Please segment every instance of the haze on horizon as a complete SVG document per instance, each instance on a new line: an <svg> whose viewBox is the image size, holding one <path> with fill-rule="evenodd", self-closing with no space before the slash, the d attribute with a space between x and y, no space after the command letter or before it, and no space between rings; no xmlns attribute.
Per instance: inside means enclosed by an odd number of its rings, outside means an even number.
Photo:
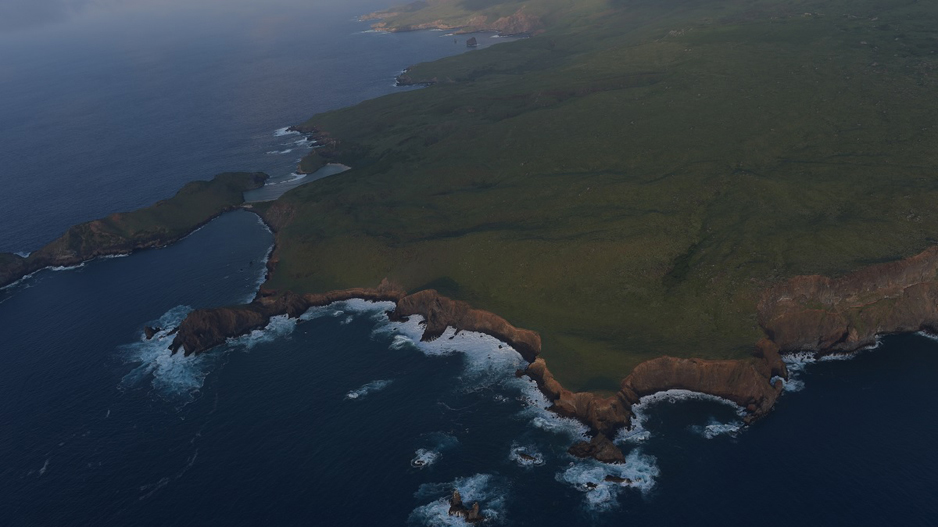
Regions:
<svg viewBox="0 0 938 527"><path fill-rule="evenodd" d="M104 15L118 11L135 9L160 12L164 14L176 10L197 8L201 10L214 9L227 11L249 9L268 12L284 6L316 7L325 10L336 8L361 10L362 13L390 6L398 2L391 0L270 0L266 1L252 0L3 0L0 4L0 32L5 33L22 31L66 22L76 18L97 15Z"/></svg>

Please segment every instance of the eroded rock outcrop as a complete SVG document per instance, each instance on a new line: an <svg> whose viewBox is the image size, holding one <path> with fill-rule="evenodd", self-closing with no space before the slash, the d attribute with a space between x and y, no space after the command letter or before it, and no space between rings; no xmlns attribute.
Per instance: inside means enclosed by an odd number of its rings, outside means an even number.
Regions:
<svg viewBox="0 0 938 527"><path fill-rule="evenodd" d="M619 429L630 426L632 417L631 406L639 402L643 396L674 389L682 389L719 397L732 401L747 410L746 422L750 422L766 414L774 405L783 387L783 383L774 377L787 377L787 370L775 344L764 338L755 348L750 360L710 360L663 357L639 364L628 377L623 380L619 391L611 397L601 397L589 392L574 393L562 387L547 368L546 362L538 357L526 370L527 375L537 382L539 388L552 404L551 409L560 415L575 418L588 425L594 435L590 441L580 442L572 446L569 452L577 457L591 457L604 462L623 462L624 456L612 440Z"/></svg>
<svg viewBox="0 0 938 527"><path fill-rule="evenodd" d="M589 441L580 441L571 446L568 451L572 455L582 458L593 458L604 463L623 463L625 458L622 452L606 434L598 433Z"/></svg>
<svg viewBox="0 0 938 527"><path fill-rule="evenodd" d="M755 360L711 360L662 357L639 364L622 383L621 393L633 404L638 402L641 397L673 389L687 390L719 397L733 402L747 410L746 422L749 422L764 415L773 407L783 387L782 380L776 380L774 384L761 371Z"/></svg>
<svg viewBox="0 0 938 527"><path fill-rule="evenodd" d="M530 364L525 373L536 382L540 390L552 404L552 410L565 417L575 418L583 422L598 434L603 434L611 437L619 429L630 424L631 414L629 401L619 394L611 397L601 397L589 392L582 392L574 393L564 388L554 377L548 369L545 360L538 358Z"/></svg>
<svg viewBox="0 0 938 527"><path fill-rule="evenodd" d="M504 319L490 312L474 309L467 303L450 299L441 295L436 290L425 290L402 298L398 302L395 310L391 315L392 320L398 320L413 315L420 315L426 320L426 328L423 336L423 340L432 340L443 334L449 326L460 330L484 333L495 337L507 343L520 353L524 359L531 363L542 349L540 335L533 331L516 328Z"/></svg>
<svg viewBox="0 0 938 527"><path fill-rule="evenodd" d="M625 457L612 440L619 429L629 426L632 417L631 406L647 395L671 389L684 389L726 398L747 409L750 420L762 416L771 409L781 389L781 382L770 383L773 377L787 377L787 372L775 345L766 339L757 344L751 359L721 361L664 357L640 364L622 383L620 391L606 398L589 392L572 392L564 388L549 371L545 361L538 357L542 342L536 332L517 328L504 319L490 312L474 309L469 304L444 297L434 290L425 290L409 295L385 280L375 289L350 289L321 294L300 294L262 290L255 301L246 305L193 311L181 324L171 346L174 352L182 349L186 354L199 353L221 344L227 339L265 327L273 316L282 315L297 317L311 307L354 298L395 302L395 310L388 315L393 320L402 320L418 314L425 320L424 340L438 339L449 327L488 334L511 345L530 363L523 373L533 379L559 415L577 419L589 426L593 437L570 448L572 454L611 463L622 462Z"/></svg>
<svg viewBox="0 0 938 527"><path fill-rule="evenodd" d="M448 516L453 516L462 517L467 523L478 523L484 521L485 517L481 514L479 502L474 502L471 507L466 507L463 502L460 494L458 490L454 490L450 502L450 507L448 511Z"/></svg>
<svg viewBox="0 0 938 527"><path fill-rule="evenodd" d="M764 293L758 306L759 320L767 335L783 352L798 351L817 351L823 354L852 351L875 343L876 335L890 333L938 330L938 247L933 247L915 256L899 261L868 267L838 278L832 278L816 275L795 277L771 288Z"/></svg>
<svg viewBox="0 0 938 527"><path fill-rule="evenodd" d="M29 274L45 268L76 266L99 257L126 255L138 250L163 247L178 241L225 212L236 209L243 204L243 192L262 187L269 176L262 173L223 173L208 181L194 181L184 186L174 197L160 201L149 207L130 212L112 214L106 217L72 226L61 236L25 258L5 253L0 254L0 287L10 284Z"/></svg>
<svg viewBox="0 0 938 527"><path fill-rule="evenodd" d="M404 296L405 292L384 280L377 288L355 288L319 294L308 294L302 295L288 291L284 292L277 292L262 290L252 303L243 305L195 310L188 315L179 326L170 348L175 353L182 349L186 356L201 353L221 344L229 338L241 336L266 326L274 316L286 315L295 319L312 307L323 306L342 300L361 299L376 301L396 301Z"/></svg>

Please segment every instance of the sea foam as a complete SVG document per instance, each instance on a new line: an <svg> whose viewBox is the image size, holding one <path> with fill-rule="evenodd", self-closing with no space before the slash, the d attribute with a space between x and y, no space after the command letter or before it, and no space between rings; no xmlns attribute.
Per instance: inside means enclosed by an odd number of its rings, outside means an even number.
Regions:
<svg viewBox="0 0 938 527"><path fill-rule="evenodd" d="M462 518L448 515L453 490L458 490L464 504L468 506L475 502L479 502L482 515L488 519L488 523L500 524L504 522L504 514L507 485L501 479L489 474L477 474L470 477L459 478L447 483L434 483L421 485L415 495L418 500L436 499L413 510L409 519L411 523L433 527L465 526L466 522Z"/></svg>
<svg viewBox="0 0 938 527"><path fill-rule="evenodd" d="M622 444L634 444L646 441L651 437L651 433L644 426L647 422L649 413L654 406L662 402L673 403L688 400L702 400L730 406L741 419L746 413L744 408L729 400L708 394L686 390L672 389L642 397L638 403L633 405L631 410L634 416L630 427L621 429L616 435L615 442ZM744 427L743 422L735 421L723 424L713 420L699 429L700 434L708 438L712 438L722 434L736 434Z"/></svg>
<svg viewBox="0 0 938 527"><path fill-rule="evenodd" d="M290 130L290 126L278 129L274 131L273 136L277 137L281 137L291 135L298 135L301 133L294 130Z"/></svg>
<svg viewBox="0 0 938 527"><path fill-rule="evenodd" d="M191 402L203 385L204 380L211 368L215 358L205 354L195 355L187 357L182 353L172 354L169 348L173 338L172 332L193 309L187 306L178 306L166 312L158 321L149 324L161 328L152 339L146 340L142 334L138 342L121 346L117 349L127 364L137 365L122 378L119 385L120 389L131 389L149 382L155 394L160 397L185 402Z"/></svg>
<svg viewBox="0 0 938 527"><path fill-rule="evenodd" d="M633 488L645 493L651 490L660 474L656 457L644 454L637 447L627 455L623 464L606 464L590 459L577 461L568 468L556 475L557 481L568 484L585 494L585 504L591 511L606 510L616 507L619 491L624 488ZM607 475L624 481L606 481Z"/></svg>
<svg viewBox="0 0 938 527"><path fill-rule="evenodd" d="M377 380L368 383L354 390L352 390L347 393L345 398L349 400L356 400L364 397L371 393L382 390L391 384L393 380Z"/></svg>

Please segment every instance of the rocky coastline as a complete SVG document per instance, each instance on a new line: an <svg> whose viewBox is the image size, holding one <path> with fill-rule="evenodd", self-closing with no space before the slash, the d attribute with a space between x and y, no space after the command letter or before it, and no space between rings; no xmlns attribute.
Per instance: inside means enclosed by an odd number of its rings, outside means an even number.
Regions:
<svg viewBox="0 0 938 527"><path fill-rule="evenodd" d="M318 294L302 294L262 290L250 305L195 310L180 326L170 348L189 354L204 352L232 337L265 327L274 315L298 317L310 307L327 305L340 300L359 299L396 302L388 318L399 321L418 314L426 321L422 340L436 339L448 328L489 334L515 348L530 365L518 374L532 378L558 415L577 419L589 427L593 438L571 446L571 454L611 463L624 461L623 452L612 442L619 429L631 427L632 409L643 397L668 390L679 389L715 396L732 402L744 410L747 425L771 412L789 375L782 357L784 353L810 351L818 354L845 353L868 346L881 334L938 329L938 246L907 259L868 268L835 279L819 276L798 276L767 289L758 307L765 338L754 344L750 358L735 360L686 359L664 356L641 363L622 382L614 395L602 396L589 392L569 392L554 378L540 354L542 341L536 332L517 328L501 317L444 296L431 289L410 294L386 280L375 288L357 288Z"/></svg>
<svg viewBox="0 0 938 527"><path fill-rule="evenodd" d="M204 196L217 200L228 197L261 187L270 176L262 173L229 173L216 176L212 181L190 183L175 196L134 212L113 214L107 217L72 226L60 237L25 257L6 253L0 254L0 288L12 285L27 276L46 268L73 267L98 258L128 255L139 250L164 247L180 240L224 213L240 208L243 204L243 196L209 206L193 215L191 221L169 227L163 223L166 217L172 217L180 207L190 207L189 200L200 200ZM142 215L147 215L152 224L143 228L129 227L139 223Z"/></svg>
<svg viewBox="0 0 938 527"><path fill-rule="evenodd" d="M765 289L756 308L765 337L753 346L750 358L733 360L688 359L663 356L641 363L621 381L619 390L611 395L567 391L553 376L541 354L540 334L516 327L498 315L446 297L431 289L410 293L386 280L374 288L354 288L322 293L302 293L261 289L250 304L192 311L176 330L170 349L188 355L206 352L227 340L265 327L274 316L299 317L310 308L352 299L395 302L395 309L387 315L396 322L418 314L426 322L422 340L434 340L449 328L488 334L512 346L530 365L518 374L532 378L558 415L577 419L589 427L592 438L571 446L571 454L612 463L624 461L624 456L613 440L619 430L631 426L634 405L646 396L676 388L722 398L743 408L747 425L771 412L789 375L782 357L784 353L811 352L820 355L851 352L872 345L882 334L923 331L938 333L938 245L903 260L871 266L834 278L817 275L793 277ZM253 210L239 202L207 211L201 220L174 231L158 227L130 236L115 235L113 226L121 220L122 214L72 227L62 237L26 257L0 254L0 285L5 286L45 267L74 266L99 257L129 254L140 249L166 246L184 237L222 213L241 207ZM289 206L273 206L260 217L275 232L293 218ZM252 174L246 187L262 186L267 175ZM268 272L273 272L277 264L276 245L268 262ZM315 130L296 128L299 132L328 137Z"/></svg>

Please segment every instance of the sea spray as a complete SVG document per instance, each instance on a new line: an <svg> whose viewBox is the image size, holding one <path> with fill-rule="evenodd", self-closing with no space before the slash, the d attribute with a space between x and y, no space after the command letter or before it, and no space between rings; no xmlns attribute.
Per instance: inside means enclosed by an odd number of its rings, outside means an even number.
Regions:
<svg viewBox="0 0 938 527"><path fill-rule="evenodd" d="M687 390L673 389L645 396L640 399L639 403L632 405L633 418L630 427L621 429L617 434L614 441L619 444L636 444L646 441L651 438L651 433L644 427L648 420L648 415L652 408L662 402L673 403L689 400L699 400L717 403L730 406L741 419L746 413L744 408L729 400L712 395ZM729 423L719 423L714 420L701 428L698 432L705 437L711 438L721 434L736 434L743 428L743 424L740 420Z"/></svg>
<svg viewBox="0 0 938 527"><path fill-rule="evenodd" d="M660 473L656 457L642 453L637 447L627 455L623 464L606 464L590 459L577 461L556 475L556 480L567 484L584 493L586 507L593 511L609 510L617 506L617 497L621 489L630 488L646 493L652 489Z"/></svg>
<svg viewBox="0 0 938 527"><path fill-rule="evenodd" d="M191 402L203 385L204 380L211 368L213 360L205 355L196 355L187 357L182 353L173 354L169 348L173 332L193 308L187 306L178 306L169 310L157 320L147 325L159 328L150 340L141 334L140 341L118 347L118 351L126 363L136 365L131 371L124 375L118 387L125 390L135 388L149 381L154 394L164 398L176 400L186 403Z"/></svg>
<svg viewBox="0 0 938 527"><path fill-rule="evenodd" d="M505 506L508 484L499 477L489 474L478 474L468 477L458 478L448 483L431 483L421 485L415 494L415 498L422 501L429 499L434 500L414 509L410 515L409 523L430 527L466 526L466 522L462 518L449 515L450 501L453 490L458 490L464 504L470 505L476 502L480 504L481 513L489 522L497 525L505 522Z"/></svg>
<svg viewBox="0 0 938 527"><path fill-rule="evenodd" d="M523 468L529 468L544 465L545 462L543 454L533 445L521 445L514 441L511 446L508 458Z"/></svg>
<svg viewBox="0 0 938 527"><path fill-rule="evenodd" d="M393 381L391 380L377 380L368 383L356 389L352 390L347 393L345 398L348 400L358 400L374 392L382 390L388 387Z"/></svg>

